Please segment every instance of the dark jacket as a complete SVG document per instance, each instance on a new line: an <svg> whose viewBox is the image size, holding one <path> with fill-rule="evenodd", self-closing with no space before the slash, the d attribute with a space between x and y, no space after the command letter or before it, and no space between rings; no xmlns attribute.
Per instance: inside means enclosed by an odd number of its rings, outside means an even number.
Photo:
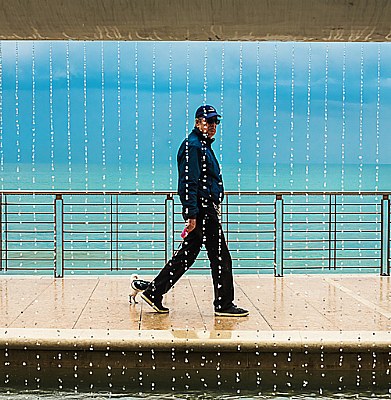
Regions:
<svg viewBox="0 0 391 400"><path fill-rule="evenodd" d="M177 157L178 169L178 191L183 208L183 216L185 220L191 218L196 218L200 210L201 204L207 204L213 208L213 203L218 205L222 202L224 195L224 188L219 164L211 147L214 140L205 137L198 128L194 128L187 138L183 142L179 148Z"/></svg>

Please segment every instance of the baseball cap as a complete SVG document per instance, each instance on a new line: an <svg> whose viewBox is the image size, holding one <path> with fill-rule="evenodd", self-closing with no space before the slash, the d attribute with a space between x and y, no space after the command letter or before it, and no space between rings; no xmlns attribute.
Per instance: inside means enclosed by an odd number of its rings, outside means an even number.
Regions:
<svg viewBox="0 0 391 400"><path fill-rule="evenodd" d="M217 116L217 117L221 117L221 115L219 115L214 107L210 105L202 105L197 109L195 114L195 118L209 118Z"/></svg>

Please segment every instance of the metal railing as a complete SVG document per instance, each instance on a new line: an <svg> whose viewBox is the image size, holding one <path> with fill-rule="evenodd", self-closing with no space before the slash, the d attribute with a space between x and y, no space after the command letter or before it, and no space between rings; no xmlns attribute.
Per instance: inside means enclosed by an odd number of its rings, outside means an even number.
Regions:
<svg viewBox="0 0 391 400"><path fill-rule="evenodd" d="M0 196L0 268L1 272L36 273L53 273L56 278L68 273L85 273L141 271L153 272L160 269L181 243L180 235L183 225L179 200L175 193L166 191L142 192L67 191L59 192L36 191L1 191ZM222 207L222 223L233 260L234 270L242 272L273 273L278 277L287 272L350 272L376 272L387 276L390 272L390 202L388 193L360 192L227 192ZM208 261L204 250L191 271L208 269Z"/></svg>

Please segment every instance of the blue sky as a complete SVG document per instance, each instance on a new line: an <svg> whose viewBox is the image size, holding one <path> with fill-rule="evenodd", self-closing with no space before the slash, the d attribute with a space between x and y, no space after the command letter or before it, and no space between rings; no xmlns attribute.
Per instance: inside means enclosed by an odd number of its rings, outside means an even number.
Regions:
<svg viewBox="0 0 391 400"><path fill-rule="evenodd" d="M30 164L33 150L35 164L66 164L70 156L72 164L102 164L102 153L108 165L134 165L137 157L142 165L168 165L185 134L193 126L195 109L205 100L222 111L223 119L215 146L223 165L253 165L256 158L262 163L295 164L349 163L357 164L390 163L391 150L389 109L391 100L391 60L390 43L344 43L192 42L16 42L1 42L1 157L4 163ZM33 104L35 108L35 126L33 122ZM103 87L102 82L102 49L103 53ZM102 119L102 98L104 102L104 113ZM134 149L138 139L139 149ZM69 55L67 71L67 47ZM68 99L70 106L68 119Z"/></svg>

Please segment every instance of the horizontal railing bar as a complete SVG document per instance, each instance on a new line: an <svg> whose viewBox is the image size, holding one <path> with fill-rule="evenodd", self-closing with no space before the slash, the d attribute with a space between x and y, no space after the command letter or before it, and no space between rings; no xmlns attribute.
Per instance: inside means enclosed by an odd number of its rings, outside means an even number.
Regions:
<svg viewBox="0 0 391 400"><path fill-rule="evenodd" d="M259 208L265 208L269 209L273 207L274 205L274 200L273 198L273 202L265 203L257 203L251 202L246 203L246 202L241 203L229 202L228 207L231 208L240 208L244 207L244 208L248 207ZM261 210L258 211L261 212Z"/></svg>
<svg viewBox="0 0 391 400"><path fill-rule="evenodd" d="M230 225L258 225L256 224L263 225L273 225L273 222L269 222L255 221L231 221L230 219L229 224Z"/></svg>
<svg viewBox="0 0 391 400"><path fill-rule="evenodd" d="M81 271L85 272L92 271L116 272L129 271L140 271L140 267L135 266L133 267L122 267L122 266L117 269L113 270L109 267L87 267L89 268L81 267L68 267L64 266L64 271ZM162 268L160 267L151 267L147 269L149 270L144 269L144 271L151 271L151 272L160 270ZM193 269L191 270L197 270L195 269L191 268Z"/></svg>
<svg viewBox="0 0 391 400"><path fill-rule="evenodd" d="M54 199L55 198L50 199L50 201L44 202L36 202L32 203L23 201L20 198L19 202L14 202L8 199L7 197L7 200L3 202L3 204L7 204L7 206L12 207L19 207L17 208L31 206L39 208L46 208L53 207ZM37 201L38 199L42 200L42 196L37 196ZM0 193L1 195L1 190Z"/></svg>
<svg viewBox="0 0 391 400"><path fill-rule="evenodd" d="M54 230L19 230L5 229L4 232L13 233L17 234L20 233L26 233L31 234L35 233L40 234L40 233L49 234L53 234L54 232Z"/></svg>
<svg viewBox="0 0 391 400"><path fill-rule="evenodd" d="M321 251L328 252L329 250L329 248L328 247L324 248L306 248L288 247L283 247L283 251L284 250L287 252L293 252L306 251L304 252L311 251L309 252L316 251Z"/></svg>
<svg viewBox="0 0 391 400"><path fill-rule="evenodd" d="M84 246L83 247L79 246L74 247L72 246L72 242L64 242L64 245L67 250L72 251L78 252L83 251L107 251L111 249L109 248L95 248L93 247L91 248ZM164 251L164 248L158 247L129 248L120 248L116 249L120 252L123 251L132 251L136 252L147 251ZM154 241L150 241L151 245L153 246L163 242ZM73 242L76 244L82 244L87 245L93 242ZM132 242L136 244L139 242ZM108 245L111 242L107 242ZM148 243L144 241L143 243ZM129 243L133 243L131 242L126 242Z"/></svg>
<svg viewBox="0 0 391 400"><path fill-rule="evenodd" d="M103 232L83 231L65 231L64 229L63 233L69 235L87 235L93 237L99 235L99 236L110 237L111 233L109 232ZM125 232L119 231L118 234L122 236L126 234L135 234L138 232ZM157 236L164 235L164 231L156 231L152 233L156 235ZM75 239L68 238L63 240L69 242L74 240ZM145 232L139 232L140 234ZM138 240L136 237L134 240Z"/></svg>
<svg viewBox="0 0 391 400"><path fill-rule="evenodd" d="M34 190L1 190L0 194L5 195L48 195L53 196L60 195L64 195L68 196L73 195L122 195L122 196L129 195L138 195L142 196L159 195L164 195L172 197L178 193L175 191L160 190L146 191L133 191L111 190L38 190L32 189ZM390 195L391 191L294 191L296 192L288 191L224 191L227 196L261 195L278 196L276 195L299 196L311 196L315 195L322 196L336 195L343 196L366 196L371 195L376 196L380 196L384 194Z"/></svg>
<svg viewBox="0 0 391 400"><path fill-rule="evenodd" d="M53 215L54 213L54 211L10 211L9 208L11 207L10 204L6 203L8 208L7 213L7 214L12 215ZM48 208L53 208L53 204L51 204L46 207ZM24 203L19 205L17 206L20 207L27 205ZM34 204L32 204L28 206L30 207ZM38 205L40 205L39 202Z"/></svg>
<svg viewBox="0 0 391 400"><path fill-rule="evenodd" d="M234 239L230 238L228 242L232 244L236 242L239 243L270 243L271 241L272 240L262 239L257 240L245 239Z"/></svg>
<svg viewBox="0 0 391 400"><path fill-rule="evenodd" d="M257 261L266 260L274 260L274 257L261 258L256 256L250 258L246 258L244 259L259 260ZM273 252L273 249L258 249L257 248L256 253L269 253ZM250 252L254 252L254 249L241 249L240 252L242 254ZM206 256L205 258L197 258L198 261L208 261L209 263L209 260ZM239 260L244 258L241 256L236 258ZM231 249L231 252L236 252L236 250L235 249Z"/></svg>
<svg viewBox="0 0 391 400"><path fill-rule="evenodd" d="M331 271L335 270L337 271L345 269L355 269L359 268L363 270L368 269L377 269L380 267L378 266L359 266L359 267L351 265L343 266L339 266L331 267L324 265L326 266L309 266L305 267L295 266L289 266L285 267L286 269L291 270L320 270Z"/></svg>
<svg viewBox="0 0 391 400"><path fill-rule="evenodd" d="M53 206L53 198L45 202L31 202L23 200L23 202L22 203L20 199L19 202L15 202L8 197L6 203L8 206L23 207L32 206L35 208L44 208L48 207ZM37 196L34 196L34 199L38 200L39 199L43 200L41 195Z"/></svg>
<svg viewBox="0 0 391 400"><path fill-rule="evenodd" d="M329 248L327 247L323 249L324 248L303 248L291 247L293 248L287 247L283 247L283 249L287 252L306 252L321 251L328 252ZM364 252L372 251L376 252L381 250L377 248L354 249L350 248L337 248L332 250L341 251L347 251Z"/></svg>
<svg viewBox="0 0 391 400"><path fill-rule="evenodd" d="M329 198L324 199L324 202L294 202L288 203L286 198L285 197L286 202L284 203L284 207L309 206L316 206L321 207L319 206L330 208L329 199ZM367 202L356 202L358 203L351 202L353 203L347 202L337 202L332 205L332 208L335 204L338 207L361 206L365 207L370 206L376 206L374 207L380 206L380 201L379 203ZM358 193L354 194L351 195L353 196L358 196ZM384 194L382 193L378 195L380 197Z"/></svg>
<svg viewBox="0 0 391 400"><path fill-rule="evenodd" d="M74 244L79 245L74 247L69 241L63 245L64 250L74 252L111 252L111 247L102 247L100 248L92 246L86 246L94 244L95 245L99 242L78 242ZM151 247L147 248L143 247L137 248L123 248L121 247L116 251L121 252L136 252L138 253L143 252L164 251L164 248ZM101 245L105 244L107 246L111 245L109 241L105 243L101 243ZM156 245L161 242L155 242L152 244Z"/></svg>
<svg viewBox="0 0 391 400"><path fill-rule="evenodd" d="M36 224L45 225L54 224L54 220L52 221L16 221L8 220L7 223L9 225L14 225L31 224Z"/></svg>
<svg viewBox="0 0 391 400"><path fill-rule="evenodd" d="M21 262L21 261L25 262L29 261L32 263L37 261L42 262L53 262L53 259L51 258L35 258L37 257L31 258L26 258L22 257L20 258L12 257L14 258L9 257L8 260L10 262ZM10 268L10 266L7 267ZM23 269L20 267L19 267L19 268ZM52 268L53 270L53 267Z"/></svg>
<svg viewBox="0 0 391 400"><path fill-rule="evenodd" d="M269 234L269 235L274 233L274 231L272 230L265 231L263 230L240 230L239 232L237 231L227 230L225 231L231 234L260 234L264 235ZM182 231L177 231L175 232L179 233Z"/></svg>
<svg viewBox="0 0 391 400"><path fill-rule="evenodd" d="M307 225L312 224L328 224L328 221L324 220L320 221L296 221L298 220L292 221L286 221L286 219L283 223L284 225L301 224ZM339 224L376 224L381 225L380 221L352 221L346 220L342 221L340 220L336 220L338 221L334 221L334 223ZM243 222L246 223L248 222Z"/></svg>
<svg viewBox="0 0 391 400"><path fill-rule="evenodd" d="M51 267L38 267L34 266L24 267L10 267L10 266L6 269L9 271L29 271L31 270L32 272L39 271L53 271L53 266Z"/></svg>
<svg viewBox="0 0 391 400"><path fill-rule="evenodd" d="M113 222L109 221L64 221L63 224L66 225L109 225ZM119 224L124 225L143 225L148 224L159 225L163 225L166 223L163 221L117 221Z"/></svg>
<svg viewBox="0 0 391 400"><path fill-rule="evenodd" d="M38 253L42 254L51 253L53 252L53 248L43 248L45 249L39 248L22 248L14 249L10 248L6 250L9 253L21 253L21 255L29 253ZM34 261L35 259L35 254L34 256Z"/></svg>
<svg viewBox="0 0 391 400"><path fill-rule="evenodd" d="M292 243L317 243L315 242L327 243L329 242L329 238L326 238L322 239L313 239L309 240L303 239L289 239L289 242ZM352 242L376 242L376 241L380 243L380 239L376 240L377 239L368 239L364 238L362 239L337 239L337 241Z"/></svg>
<svg viewBox="0 0 391 400"><path fill-rule="evenodd" d="M86 212L78 211L64 211L63 215L65 216L72 215L106 215L110 216L112 214L111 210L107 210L107 211L96 212L92 212L84 211ZM118 210L118 214L122 216L125 215L163 215L165 214L164 210L162 213L161 211L157 212L153 211L149 212L138 212L140 211L134 212L124 212L120 210Z"/></svg>
<svg viewBox="0 0 391 400"><path fill-rule="evenodd" d="M135 258L113 258L111 259L114 261L120 261L118 262L125 261L141 262L150 261L155 261L163 264L161 266L162 267L164 262L164 258L141 258L143 259ZM82 257L77 259L68 258L64 256L64 261L72 262L91 261L91 259ZM107 257L108 258L94 258L94 261L109 261L111 258Z"/></svg>
<svg viewBox="0 0 391 400"><path fill-rule="evenodd" d="M274 211L267 211L269 212L260 211L254 212L256 211L233 211L229 210L229 214L232 215L269 215L274 215ZM231 204L230 205L231 207Z"/></svg>
<svg viewBox="0 0 391 400"><path fill-rule="evenodd" d="M302 258L288 257L283 261L328 261L328 257L320 258L315 258L317 257L311 258ZM363 256L361 257L338 257L337 261L354 260L359 260L363 259L370 260L379 260L382 258L380 257L375 257ZM361 266L356 266L356 268L360 267Z"/></svg>
<svg viewBox="0 0 391 400"><path fill-rule="evenodd" d="M156 234L156 235L160 234L164 234L166 232L163 230L122 230L122 229L117 232L122 235L125 234ZM101 234L110 234L110 228L106 231L88 231L76 230L78 231L72 230L68 230L64 229L63 232L69 234L90 234L94 235Z"/></svg>
<svg viewBox="0 0 391 400"><path fill-rule="evenodd" d="M270 258L264 258L250 257L247 258L243 257L239 257L241 258L237 258L237 260L242 261L274 261L274 257ZM246 269L250 269L250 267L246 267ZM242 269L240 268L239 268L237 269ZM255 267L254 268L255 270Z"/></svg>
<svg viewBox="0 0 391 400"><path fill-rule="evenodd" d="M7 243L53 243L53 240L47 239L32 240L32 239L14 240L7 239Z"/></svg>
<svg viewBox="0 0 391 400"><path fill-rule="evenodd" d="M166 241L164 240L152 239L146 240L148 239L140 239L136 238L138 239L121 239L120 242L123 243L135 243L133 242L142 243L163 243ZM87 241L79 239L80 240L69 239L67 239L62 242L64 243L111 243L111 240L107 239L107 240L90 239Z"/></svg>
<svg viewBox="0 0 391 400"><path fill-rule="evenodd" d="M321 233L328 232L328 230L284 230L284 233L291 233L289 232L296 233L307 233L305 232L312 233ZM341 231L337 231L337 233L381 233L381 231L373 230L356 230L358 231L352 230L339 230Z"/></svg>
<svg viewBox="0 0 391 400"><path fill-rule="evenodd" d="M296 212L290 212L284 211L284 215L322 215L326 217L329 215L329 212L318 212L314 211ZM371 212L367 211L369 212L360 212L359 215L381 215L381 212ZM353 211L351 212L337 212L338 215L357 215L357 211Z"/></svg>

